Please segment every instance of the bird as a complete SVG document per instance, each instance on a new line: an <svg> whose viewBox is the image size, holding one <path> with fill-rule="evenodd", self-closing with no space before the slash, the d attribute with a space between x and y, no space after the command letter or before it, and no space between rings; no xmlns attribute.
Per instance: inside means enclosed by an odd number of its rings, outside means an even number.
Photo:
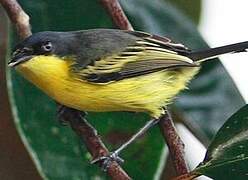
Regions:
<svg viewBox="0 0 248 180"><path fill-rule="evenodd" d="M120 152L151 127L158 122L159 118L166 112L165 109L173 100L179 92L185 89L190 81L198 72L202 62L216 57L223 54L230 53L245 52L248 47L248 41L219 47L196 51L191 50L182 44L173 42L169 38L151 34L146 32L111 29L90 29L76 31L64 32L46 31L36 33L17 44L13 50L12 57L8 65L14 68L29 81L39 88L58 103L68 107L82 111L97 112L117 111L140 112L144 112L150 115L151 119L128 141L107 157L103 157L94 162L102 160L106 161L115 160L119 162L124 161L118 157Z"/></svg>

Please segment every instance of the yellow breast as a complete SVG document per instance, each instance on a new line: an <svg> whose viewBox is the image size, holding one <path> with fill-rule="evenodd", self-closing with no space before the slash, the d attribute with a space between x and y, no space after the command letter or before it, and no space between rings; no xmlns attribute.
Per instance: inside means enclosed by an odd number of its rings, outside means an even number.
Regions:
<svg viewBox="0 0 248 180"><path fill-rule="evenodd" d="M181 90L185 88L186 83L197 73L198 68L185 68L184 70L176 71L162 71L141 76L122 80L106 84L98 84L90 83L84 80L76 79L69 71L70 61L63 60L54 56L37 56L30 60L17 66L17 70L22 73L24 77L41 89L47 94L58 102L64 105L77 109L85 111L125 111L148 112L154 117L159 117L163 111L161 108L168 104L173 97Z"/></svg>

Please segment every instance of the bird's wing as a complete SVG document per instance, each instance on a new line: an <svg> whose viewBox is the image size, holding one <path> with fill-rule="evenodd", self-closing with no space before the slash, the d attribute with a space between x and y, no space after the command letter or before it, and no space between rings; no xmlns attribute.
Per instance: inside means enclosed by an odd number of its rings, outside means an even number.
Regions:
<svg viewBox="0 0 248 180"><path fill-rule="evenodd" d="M186 67L186 66L191 67L196 65L193 61L185 56L189 51L184 45L172 43L169 39L157 36L151 35L147 33L140 32L134 31L122 31L136 37L135 43L127 46L119 52L111 55L104 56L100 59L96 59L89 64L83 68L76 68L78 64L73 64L71 68L78 77L79 78L90 82L97 83L106 83L110 82L138 76L171 68Z"/></svg>

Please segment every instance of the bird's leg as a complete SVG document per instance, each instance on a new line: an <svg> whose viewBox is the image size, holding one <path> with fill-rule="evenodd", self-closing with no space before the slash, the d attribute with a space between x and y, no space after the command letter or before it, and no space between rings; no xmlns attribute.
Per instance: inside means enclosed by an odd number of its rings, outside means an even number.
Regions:
<svg viewBox="0 0 248 180"><path fill-rule="evenodd" d="M145 124L145 126L141 128L138 132L131 137L128 141L121 145L118 149L113 152L113 153L118 154L130 144L132 143L138 138L147 132L147 130L151 128L153 126L158 123L159 120L158 119L154 119L149 121Z"/></svg>
<svg viewBox="0 0 248 180"><path fill-rule="evenodd" d="M135 134L126 142L119 147L118 149L113 152L112 152L107 156L103 156L99 158L95 159L90 163L94 164L99 162L103 162L103 170L106 171L109 166L110 162L112 161L116 161L117 163L121 163L125 161L118 156L122 150L126 149L128 145L129 145L135 141L138 138L147 132L147 130L159 122L159 119L153 119L149 121L148 121L144 127L143 127Z"/></svg>

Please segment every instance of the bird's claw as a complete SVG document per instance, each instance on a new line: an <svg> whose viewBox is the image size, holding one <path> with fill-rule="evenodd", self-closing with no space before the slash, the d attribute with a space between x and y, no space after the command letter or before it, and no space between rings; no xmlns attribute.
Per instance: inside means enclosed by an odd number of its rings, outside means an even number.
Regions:
<svg viewBox="0 0 248 180"><path fill-rule="evenodd" d="M63 115L66 111L66 107L62 105L59 105L57 109L57 118L58 120L61 125L68 125L68 121L66 121L63 117Z"/></svg>
<svg viewBox="0 0 248 180"><path fill-rule="evenodd" d="M91 164L96 164L102 162L102 169L103 171L107 171L107 170L113 161L114 161L119 164L123 163L124 161L123 159L119 157L117 153L113 152L106 156L103 156L93 160L92 162L91 160Z"/></svg>
<svg viewBox="0 0 248 180"><path fill-rule="evenodd" d="M67 119L65 119L66 116L71 113L72 109L60 104L58 104L57 111L57 118L60 124L63 125L68 125L69 123ZM84 117L87 115L87 112L81 111L80 110L80 114L83 118Z"/></svg>

